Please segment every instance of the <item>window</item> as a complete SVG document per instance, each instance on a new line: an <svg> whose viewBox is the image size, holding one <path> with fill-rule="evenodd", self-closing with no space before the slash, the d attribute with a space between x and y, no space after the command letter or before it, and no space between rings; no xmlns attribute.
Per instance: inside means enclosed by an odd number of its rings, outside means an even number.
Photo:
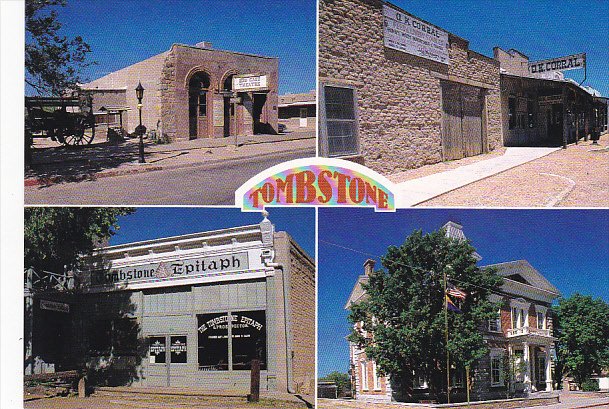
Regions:
<svg viewBox="0 0 609 409"><path fill-rule="evenodd" d="M361 373L360 371L361 377L361 390L363 390L367 391L368 389L368 379L367 362L363 359L360 363Z"/></svg>
<svg viewBox="0 0 609 409"><path fill-rule="evenodd" d="M495 319L490 319L488 329L492 332L501 332L501 317L500 319L501 314L501 310L499 310Z"/></svg>
<svg viewBox="0 0 609 409"><path fill-rule="evenodd" d="M425 375L420 373L415 373L413 372L414 375L413 380L413 388L416 389L427 389L428 387L427 381Z"/></svg>
<svg viewBox="0 0 609 409"><path fill-rule="evenodd" d="M171 336L170 339L171 344L170 345L170 353L171 363L187 363L187 336Z"/></svg>
<svg viewBox="0 0 609 409"><path fill-rule="evenodd" d="M233 313L232 326L232 358L233 370L251 370L251 361L257 358L260 362L260 369L266 369L266 334L265 311L251 311L249 312L243 312Z"/></svg>
<svg viewBox="0 0 609 409"><path fill-rule="evenodd" d="M537 328L540 329L545 329L545 316L543 312L537 312Z"/></svg>
<svg viewBox="0 0 609 409"><path fill-rule="evenodd" d="M512 307L512 328L514 329L519 328L519 322L518 313L518 309L514 307Z"/></svg>
<svg viewBox="0 0 609 409"><path fill-rule="evenodd" d="M380 378L377 372L377 367L376 362L373 361L372 366L372 372L374 384L374 390L379 391L377 390L381 390Z"/></svg>
<svg viewBox="0 0 609 409"><path fill-rule="evenodd" d="M491 386L503 386L503 376L502 372L503 364L503 353L500 351L491 351Z"/></svg>
<svg viewBox="0 0 609 409"><path fill-rule="evenodd" d="M149 337L148 341L149 349L149 362L152 364L166 364L166 343L165 336L159 336L157 337Z"/></svg>
<svg viewBox="0 0 609 409"><path fill-rule="evenodd" d="M515 128L516 126L516 98L514 97L509 97L508 100L508 118L509 128L510 130Z"/></svg>
<svg viewBox="0 0 609 409"><path fill-rule="evenodd" d="M251 360L256 359L260 360L260 370L266 370L266 328L265 311L247 311L243 312L206 314L197 315L198 325L198 359L199 369L209 371L222 370L251 370ZM232 368L229 364L229 350L232 350L231 358Z"/></svg>
<svg viewBox="0 0 609 409"><path fill-rule="evenodd" d="M199 369L209 371L220 370L218 371L228 370L228 322L229 316L225 313L217 313L215 314L207 314L197 315L198 325L198 361Z"/></svg>
<svg viewBox="0 0 609 409"><path fill-rule="evenodd" d="M355 91L351 88L331 86L324 86L323 92L322 117L326 121L322 125L323 144L322 151L325 156L333 157L340 156L355 155L359 153L357 116Z"/></svg>
<svg viewBox="0 0 609 409"><path fill-rule="evenodd" d="M536 127L536 122L535 107L534 100L530 98L529 98L527 102L528 125L528 128L531 129Z"/></svg>

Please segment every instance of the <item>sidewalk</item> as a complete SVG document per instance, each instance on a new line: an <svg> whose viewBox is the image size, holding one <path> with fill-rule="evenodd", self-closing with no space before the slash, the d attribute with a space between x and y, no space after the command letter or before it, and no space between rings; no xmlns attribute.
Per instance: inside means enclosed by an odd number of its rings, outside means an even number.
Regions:
<svg viewBox="0 0 609 409"><path fill-rule="evenodd" d="M25 170L25 186L49 185L69 181L78 181L183 167L212 165L231 160L239 160L254 156L269 155L315 149L315 131L272 135L259 135L238 137L236 147L234 137L220 138L211 138L180 141L164 145L155 144L145 140L145 164L138 164L139 141L131 138L120 144L98 143L78 149L67 149L61 146L44 148L34 150L31 169Z"/></svg>
<svg viewBox="0 0 609 409"><path fill-rule="evenodd" d="M504 155L480 161L454 169L395 184L396 207L410 207L426 201L443 194L491 176L498 174L507 170L550 154L561 148L507 148Z"/></svg>

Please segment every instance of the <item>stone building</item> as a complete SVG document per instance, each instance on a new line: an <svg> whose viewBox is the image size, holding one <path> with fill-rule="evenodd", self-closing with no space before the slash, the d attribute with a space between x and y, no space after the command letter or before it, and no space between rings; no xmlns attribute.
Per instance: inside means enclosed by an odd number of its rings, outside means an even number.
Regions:
<svg viewBox="0 0 609 409"><path fill-rule="evenodd" d="M259 224L99 248L88 262L89 267L80 275L72 291L39 292L30 283L25 304L32 306L33 316L26 320L33 342L28 342L26 362L29 373L40 371L43 361L45 370L65 370L86 367L92 384L129 385L144 387L183 387L211 390L249 391L251 362L258 358L261 370L261 390L298 393L314 393L315 367L315 263L286 232L276 232L271 222L265 219Z"/></svg>
<svg viewBox="0 0 609 409"><path fill-rule="evenodd" d="M505 51L498 47L494 47L494 58L500 63L501 73L501 98L503 133L505 146L558 146L589 139L589 138L607 130L607 104L597 91L588 87L581 86L576 82L565 77L561 71L546 71L540 74L531 72L529 57L516 49ZM586 60L579 61L576 55L572 60L574 64L583 67Z"/></svg>
<svg viewBox="0 0 609 409"><path fill-rule="evenodd" d="M501 119L499 62L469 49L468 41L420 19L389 3L379 0L321 0L319 7L319 102L320 106L319 149L322 156L346 158L357 161L383 174L388 174L429 164L485 153L503 145Z"/></svg>
<svg viewBox="0 0 609 409"><path fill-rule="evenodd" d="M278 109L279 123L284 125L287 131L312 130L316 129L317 120L316 107L317 109L316 95L316 91L314 90L307 93L290 94L280 95Z"/></svg>
<svg viewBox="0 0 609 409"><path fill-rule="evenodd" d="M478 361L476 367L472 369L472 400L500 399L506 397L505 365L514 364L514 379L508 383L512 396L523 396L535 391L550 391L554 389L552 373L555 356L551 304L561 293L532 266L525 259L484 266L495 268L505 281L499 293L491 294L491 301L498 303L500 307L496 319L491 320L480 329L490 353ZM395 400L416 401L430 398L427 380L413 368L413 383L405 389L393 391L391 380L387 377L377 375L376 363L368 359L364 351L350 342L350 365L353 385L357 399L372 401L390 401ZM362 284L366 284L374 268L375 260L365 260L364 265L364 274L359 277L346 304L346 309L366 297ZM455 368L451 373L451 394L463 399L466 391L465 370ZM460 240L466 239L461 225L449 221L444 227L448 236Z"/></svg>
<svg viewBox="0 0 609 409"><path fill-rule="evenodd" d="M135 89L140 81L145 90L142 111L142 122L147 128L163 134L170 140L188 139L277 132L278 78L278 59L236 52L213 49L210 43L202 42L194 46L175 44L167 51L109 74L89 83L81 85L83 89L93 94L94 113L99 117L98 123L108 122L118 126L120 121L127 132L131 133L139 123L139 117Z"/></svg>

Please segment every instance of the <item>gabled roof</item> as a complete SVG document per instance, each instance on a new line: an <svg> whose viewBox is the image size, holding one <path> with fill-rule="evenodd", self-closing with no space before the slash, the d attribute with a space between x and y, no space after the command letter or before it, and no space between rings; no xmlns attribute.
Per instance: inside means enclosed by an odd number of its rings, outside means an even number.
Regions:
<svg viewBox="0 0 609 409"><path fill-rule="evenodd" d="M364 274L359 276L353 289L350 295L344 308L349 309L352 303L356 303L366 294L362 286L363 283L367 283L370 277Z"/></svg>
<svg viewBox="0 0 609 409"><path fill-rule="evenodd" d="M493 267L497 269L497 274L510 281L517 282L537 288L554 294L559 297L560 291L553 285L526 260L516 260L518 261L513 261L489 265L484 267Z"/></svg>

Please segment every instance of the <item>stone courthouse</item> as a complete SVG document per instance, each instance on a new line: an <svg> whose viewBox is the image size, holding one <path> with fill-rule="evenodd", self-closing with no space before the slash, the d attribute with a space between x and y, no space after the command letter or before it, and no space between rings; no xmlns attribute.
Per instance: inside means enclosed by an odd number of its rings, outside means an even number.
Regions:
<svg viewBox="0 0 609 409"><path fill-rule="evenodd" d="M502 138L499 62L469 49L468 41L420 19L393 5L379 0L321 0L319 8L319 57L320 153L324 156L346 158L357 161L381 173L386 174L437 162L481 154L503 145Z"/></svg>
<svg viewBox="0 0 609 409"><path fill-rule="evenodd" d="M261 390L297 393L313 393L315 376L315 263L286 232L276 232L272 223L265 217L260 224L237 227L98 248L78 277L72 291L37 292L34 280L27 280L26 304L32 306L33 318L26 320L31 342L26 346L26 373L39 372L40 362L56 371L87 368L89 382L95 385L130 385L142 387L184 387L202 390L249 392L252 360L259 359L261 372Z"/></svg>
<svg viewBox="0 0 609 409"><path fill-rule="evenodd" d="M145 89L142 112L143 126L165 136L170 140L219 137L277 132L278 80L278 59L236 52L213 49L210 43L202 42L193 46L175 44L167 51L104 76L81 87L93 94L94 113L99 117L98 121L120 126L131 133L139 123L135 89L140 81Z"/></svg>

